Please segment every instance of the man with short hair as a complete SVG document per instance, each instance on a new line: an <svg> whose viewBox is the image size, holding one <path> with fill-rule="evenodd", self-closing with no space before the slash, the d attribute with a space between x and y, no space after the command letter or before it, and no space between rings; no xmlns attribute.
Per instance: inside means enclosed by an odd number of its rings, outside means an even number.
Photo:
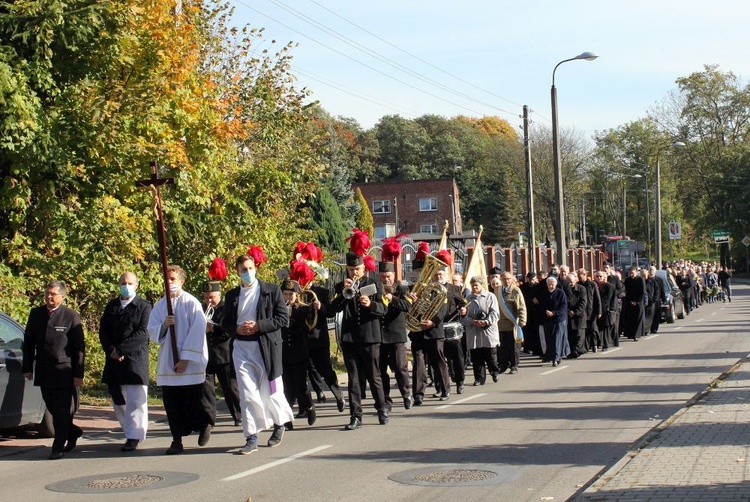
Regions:
<svg viewBox="0 0 750 502"><path fill-rule="evenodd" d="M601 300L601 315L597 321L597 326L600 334L601 340L602 351L607 351L610 347L619 346L619 339L616 334L617 298L615 286L607 281L607 274L603 271L596 271L595 278Z"/></svg>
<svg viewBox="0 0 750 502"><path fill-rule="evenodd" d="M587 319L586 317L588 293L585 287L578 283L577 275L573 273L568 273L563 280L568 283L571 292L567 296L567 333L570 350L568 358L573 359L578 358L586 352L585 345L585 331Z"/></svg>
<svg viewBox="0 0 750 502"><path fill-rule="evenodd" d="M182 289L186 279L186 273L181 267L173 265L167 269L170 292L169 298L163 297L158 301L152 310L148 325L149 334L152 341L159 344L156 382L162 389L163 401L173 441L164 454L171 455L182 453L184 449L182 438L196 431L199 432L198 445L203 447L209 441L212 428L215 422L215 411L206 410L202 404L208 354L205 334L206 328L206 320L200 301ZM172 340L169 331L171 325L174 329L179 361L173 361ZM173 315L168 315L167 301L172 303Z"/></svg>
<svg viewBox="0 0 750 502"><path fill-rule="evenodd" d="M281 444L286 424L294 421L294 414L285 397L283 379L282 327L288 326L289 318L285 301L279 286L257 278L257 267L268 260L260 246L251 246L246 254L240 255L235 262L235 268L241 284L226 294L222 328L234 337L233 360L238 382L243 431L246 442L237 453L245 455L258 451L258 432L274 427L267 446L274 447Z"/></svg>
<svg viewBox="0 0 750 502"><path fill-rule="evenodd" d="M518 337L518 331L526 325L527 313L525 300L511 273L506 271L501 274L501 285L496 294L498 300L499 312L498 328L500 341L497 354L499 373L503 373L509 369L511 374L517 374L520 357L520 351L517 343Z"/></svg>
<svg viewBox="0 0 750 502"><path fill-rule="evenodd" d="M597 285L584 268L580 268L577 272L580 285L585 287L587 292L586 325L585 339L586 337L585 349L594 352L601 346L601 341L598 329L597 321L601 317L602 313L601 299Z"/></svg>
<svg viewBox="0 0 750 502"><path fill-rule="evenodd" d="M149 340L148 326L152 305L137 295L138 279L134 272L126 272L119 278L119 296L107 304L100 320L99 339L105 355L105 363L101 381L108 385L115 415L123 430L126 440L120 451L127 452L135 450L141 441L145 439L148 427Z"/></svg>
<svg viewBox="0 0 750 502"><path fill-rule="evenodd" d="M82 434L81 428L73 424L73 417L78 406L78 389L83 382L85 345L82 325L79 313L63 305L67 292L66 284L61 281L51 281L46 286L45 305L33 308L30 312L24 335L23 354L23 373L26 379L34 379L34 385L40 387L45 406L52 416L55 434L49 459L54 460L62 458L64 453L73 450Z"/></svg>

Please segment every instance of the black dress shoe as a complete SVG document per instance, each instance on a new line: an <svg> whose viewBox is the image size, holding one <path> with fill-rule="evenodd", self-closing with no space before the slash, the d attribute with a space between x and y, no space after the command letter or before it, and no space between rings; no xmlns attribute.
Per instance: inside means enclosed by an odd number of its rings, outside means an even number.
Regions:
<svg viewBox="0 0 750 502"><path fill-rule="evenodd" d="M501 367L499 371L499 374L501 374L505 373L508 369L508 367Z"/></svg>
<svg viewBox="0 0 750 502"><path fill-rule="evenodd" d="M499 375L498 373L494 373L493 372L492 377L493 382L497 383L499 379Z"/></svg>
<svg viewBox="0 0 750 502"><path fill-rule="evenodd" d="M127 439L124 445L120 448L122 452L128 452L136 450L138 446L140 441L135 439Z"/></svg>
<svg viewBox="0 0 750 502"><path fill-rule="evenodd" d="M356 417L352 417L349 423L345 426L345 430L354 430L358 429L362 427L362 423L360 418Z"/></svg>
<svg viewBox="0 0 750 502"><path fill-rule="evenodd" d="M465 387L463 383L461 383L457 385L457 394L463 394Z"/></svg>
<svg viewBox="0 0 750 502"><path fill-rule="evenodd" d="M477 386L484 385L485 383L484 381L480 380L476 380L475 382L474 380L473 386Z"/></svg>
<svg viewBox="0 0 750 502"><path fill-rule="evenodd" d="M241 426L242 424L242 423L241 419L234 419L234 426Z"/></svg>
<svg viewBox="0 0 750 502"><path fill-rule="evenodd" d="M206 445L209 441L211 437L212 426L209 423L200 430L198 440L198 445L202 447Z"/></svg>
<svg viewBox="0 0 750 502"><path fill-rule="evenodd" d="M317 403L325 403L327 398L326 397L323 393L317 395Z"/></svg>
<svg viewBox="0 0 750 502"><path fill-rule="evenodd" d="M439 398L440 401L445 401L449 399L450 395L449 393L442 394Z"/></svg>
<svg viewBox="0 0 750 502"><path fill-rule="evenodd" d="M422 398L418 397L414 397L414 406L420 406L424 403L423 402Z"/></svg>
<svg viewBox="0 0 750 502"><path fill-rule="evenodd" d="M341 398L337 400L337 408L339 412L343 412L345 407L345 401L343 397L341 397Z"/></svg>
<svg viewBox="0 0 750 502"><path fill-rule="evenodd" d="M291 422L287 422L284 424L285 430L294 430L294 427L293 422L289 421Z"/></svg>
<svg viewBox="0 0 750 502"><path fill-rule="evenodd" d="M73 450L77 445L77 440L81 437L83 432L81 428L77 428L73 433L72 437L68 439L67 443L63 449L64 452L69 452Z"/></svg>
<svg viewBox="0 0 750 502"><path fill-rule="evenodd" d="M305 418L308 416L308 412L307 410L303 410L301 409L295 416L295 418Z"/></svg>
<svg viewBox="0 0 750 502"><path fill-rule="evenodd" d="M63 458L64 454L63 455L63 451L55 451L53 450L50 454L48 458L50 459L48 460L55 460Z"/></svg>
<svg viewBox="0 0 750 502"><path fill-rule="evenodd" d="M414 398L410 395L406 395L408 396L404 397L404 408L408 410L409 409L411 408L414 403Z"/></svg>
<svg viewBox="0 0 750 502"><path fill-rule="evenodd" d="M182 453L184 450L183 444L181 442L173 441L172 442L170 446L165 452L166 455L172 455Z"/></svg>
<svg viewBox="0 0 750 502"><path fill-rule="evenodd" d="M308 411L307 422L309 426L312 426L316 422L317 416L315 407L313 405Z"/></svg>
<svg viewBox="0 0 750 502"><path fill-rule="evenodd" d="M383 411L378 413L378 418L380 426L381 425L385 425L389 422L389 417L388 413Z"/></svg>
<svg viewBox="0 0 750 502"><path fill-rule="evenodd" d="M553 361L552 364L553 367L555 367L559 366L560 363L557 361Z"/></svg>

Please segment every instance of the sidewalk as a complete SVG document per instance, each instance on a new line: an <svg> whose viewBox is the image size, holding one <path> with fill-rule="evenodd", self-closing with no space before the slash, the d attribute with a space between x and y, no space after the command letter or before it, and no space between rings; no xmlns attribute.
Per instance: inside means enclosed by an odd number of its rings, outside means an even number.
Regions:
<svg viewBox="0 0 750 502"><path fill-rule="evenodd" d="M722 375L705 391L697 396L682 409L653 430L634 446L633 450L573 500L580 501L750 501L750 359L745 358Z"/></svg>

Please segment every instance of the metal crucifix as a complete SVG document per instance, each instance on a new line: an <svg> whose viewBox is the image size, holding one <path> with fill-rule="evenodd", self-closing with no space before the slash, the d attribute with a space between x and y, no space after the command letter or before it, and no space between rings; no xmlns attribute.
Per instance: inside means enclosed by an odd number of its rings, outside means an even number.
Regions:
<svg viewBox="0 0 750 502"><path fill-rule="evenodd" d="M149 187L153 193L154 203L154 210L156 219L158 240L160 249L167 313L169 316L173 316L173 311L171 299L171 295L167 268L168 268L166 245L166 234L164 224L160 186L174 184L174 178L159 178L157 163L153 160L150 165L151 175L149 179L136 181L135 186L140 188L145 187ZM174 325L169 326L171 350L174 366L180 361L179 356Z"/></svg>

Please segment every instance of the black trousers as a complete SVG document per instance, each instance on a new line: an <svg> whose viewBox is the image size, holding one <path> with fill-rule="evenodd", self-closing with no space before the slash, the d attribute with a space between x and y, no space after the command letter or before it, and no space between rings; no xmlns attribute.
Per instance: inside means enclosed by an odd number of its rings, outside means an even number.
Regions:
<svg viewBox="0 0 750 502"><path fill-rule="evenodd" d="M241 411L239 403L239 396L235 370L232 362L227 364L213 365L214 373L207 373L207 380L210 380L213 385L215 381L214 378L218 379L228 410L234 420L241 420ZM215 400L215 387L212 385L213 391Z"/></svg>
<svg viewBox="0 0 750 502"><path fill-rule="evenodd" d="M388 369L394 372L396 382L402 397L405 398L411 394L411 384L409 376L408 364L406 356L405 343L395 343L393 344L381 344L380 349L380 370L385 402L389 407L392 406L393 401L390 395L390 378Z"/></svg>
<svg viewBox="0 0 750 502"><path fill-rule="evenodd" d="M454 382L458 385L463 384L465 379L465 370L466 366L464 349L462 343L465 336L458 340L446 341L444 343L444 354L447 362L447 366Z"/></svg>
<svg viewBox="0 0 750 502"><path fill-rule="evenodd" d="M486 380L486 368L490 370L490 374L499 373L499 367L497 363L497 350L496 346L491 348L484 348L470 349L473 370L475 380L484 383Z"/></svg>
<svg viewBox="0 0 750 502"><path fill-rule="evenodd" d="M571 356L576 357L586 353L586 348L585 327L580 327L574 330L569 323L568 328L568 340L571 352Z"/></svg>
<svg viewBox="0 0 750 502"><path fill-rule="evenodd" d="M66 441L75 438L80 437L82 431L81 428L73 424L73 417L78 407L78 389L75 387L51 388L52 387L41 386L40 390L47 409L52 416L55 436L53 441L52 450L56 452L62 452Z"/></svg>
<svg viewBox="0 0 750 502"><path fill-rule="evenodd" d="M432 369L435 388L445 395L449 394L450 388L450 384L446 359L444 353L444 339L432 339L428 340L420 339L412 341L413 372L412 375L413 393L415 398L424 399L427 380L427 366L426 355Z"/></svg>
<svg viewBox="0 0 750 502"><path fill-rule="evenodd" d="M524 350L528 351L535 355L541 356L544 352L542 348L538 325L535 323L527 323L527 325L522 328L524 335Z"/></svg>
<svg viewBox="0 0 750 502"><path fill-rule="evenodd" d="M322 393L322 383L324 382L330 389L337 401L343 398L338 382L337 376L331 365L330 352L330 348L322 348L320 349L313 349L309 351L309 363L308 374L310 378L310 383L317 394Z"/></svg>
<svg viewBox="0 0 750 502"><path fill-rule="evenodd" d="M499 331L500 344L497 350L497 360L499 368L503 371L509 368L517 368L520 360L520 351L514 337L514 333L511 331Z"/></svg>
<svg viewBox="0 0 750 502"><path fill-rule="evenodd" d="M385 401L379 365L380 353L380 344L356 344L343 341L341 345L348 376L348 393L350 413L352 417L362 418L362 391L364 384L360 379L360 373L364 373L366 379L369 383L375 406L378 412L386 411Z"/></svg>
<svg viewBox="0 0 750 502"><path fill-rule="evenodd" d="M211 408L206 399L205 382L201 384L176 386L162 386L162 392L163 402L173 440L181 443L183 436L188 436L194 431L199 431L208 425L215 425L215 405Z"/></svg>
<svg viewBox="0 0 750 502"><path fill-rule="evenodd" d="M312 408L313 404L310 391L307 385L307 380L308 360L292 363L283 363L283 369L282 378L284 386L284 394L291 408L295 400L297 401L300 411L308 410Z"/></svg>
<svg viewBox="0 0 750 502"><path fill-rule="evenodd" d="M597 326L589 324L589 325L586 329L586 342L585 346L586 350L594 351L598 347L602 345L601 337Z"/></svg>

